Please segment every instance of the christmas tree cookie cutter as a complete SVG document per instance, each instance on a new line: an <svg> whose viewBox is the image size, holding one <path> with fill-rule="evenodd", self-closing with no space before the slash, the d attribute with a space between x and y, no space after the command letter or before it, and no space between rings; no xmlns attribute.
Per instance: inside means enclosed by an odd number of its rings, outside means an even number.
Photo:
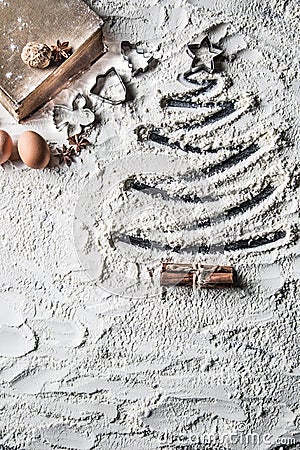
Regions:
<svg viewBox="0 0 300 450"><path fill-rule="evenodd" d="M104 101L113 105L117 105L125 102L126 98L126 88L121 77L115 69L116 68L110 68L105 74L101 74L97 76L95 84L90 91L90 93L100 98Z"/></svg>
<svg viewBox="0 0 300 450"><path fill-rule="evenodd" d="M132 44L128 41L123 41L121 44L121 50L124 57L128 62L129 66L132 71L132 76L136 76L140 73L144 73L149 69L150 65L156 61L151 52L140 44Z"/></svg>

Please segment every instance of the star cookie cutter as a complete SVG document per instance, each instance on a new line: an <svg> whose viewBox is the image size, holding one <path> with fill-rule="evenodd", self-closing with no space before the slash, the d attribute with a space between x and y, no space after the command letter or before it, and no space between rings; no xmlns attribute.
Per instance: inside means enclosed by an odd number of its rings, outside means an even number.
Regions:
<svg viewBox="0 0 300 450"><path fill-rule="evenodd" d="M97 76L95 84L90 91L90 93L101 98L104 101L113 105L117 105L125 102L126 98L126 88L120 76L114 68L110 68L106 73Z"/></svg>
<svg viewBox="0 0 300 450"><path fill-rule="evenodd" d="M153 53L149 52L147 49L140 44L132 44L128 41L123 41L121 44L121 50L124 57L128 62L129 66L132 71L132 76L136 76L140 73L146 72L153 63L157 61L153 56Z"/></svg>
<svg viewBox="0 0 300 450"><path fill-rule="evenodd" d="M189 44L187 53L193 59L191 69L194 72L199 70L203 70L211 74L215 71L215 60L219 55L223 53L223 50L213 46L208 36L205 36L200 44Z"/></svg>
<svg viewBox="0 0 300 450"><path fill-rule="evenodd" d="M92 124L95 120L95 114L86 106L87 100L82 94L78 94L73 101L71 109L67 107L62 105L55 106L53 112L53 117L56 128L60 131L67 127L68 136L72 136L81 133L83 128L88 126Z"/></svg>

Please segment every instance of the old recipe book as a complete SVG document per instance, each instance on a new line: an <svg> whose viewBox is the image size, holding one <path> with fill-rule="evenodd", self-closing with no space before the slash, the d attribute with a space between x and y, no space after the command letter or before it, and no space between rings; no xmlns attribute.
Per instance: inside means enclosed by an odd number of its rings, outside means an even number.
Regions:
<svg viewBox="0 0 300 450"><path fill-rule="evenodd" d="M0 6L0 101L13 116L19 121L30 115L56 95L60 90L68 85L72 80L86 69L103 54L104 50L101 27L103 22L88 6L83 0L1 0ZM33 69L24 64L21 58L22 49L28 42L35 41L47 44L48 46L55 45L58 39L62 42L68 40L73 52L67 60L59 63L53 63L45 69Z"/></svg>

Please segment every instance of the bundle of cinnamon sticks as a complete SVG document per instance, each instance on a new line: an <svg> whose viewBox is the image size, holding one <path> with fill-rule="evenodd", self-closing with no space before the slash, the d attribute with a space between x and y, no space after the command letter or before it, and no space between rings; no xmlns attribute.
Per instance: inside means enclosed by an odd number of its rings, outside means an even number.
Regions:
<svg viewBox="0 0 300 450"><path fill-rule="evenodd" d="M161 273L160 282L161 286L191 286L195 288L219 288L232 287L234 283L234 271L231 266L207 265L197 264L199 263L191 264L163 263Z"/></svg>

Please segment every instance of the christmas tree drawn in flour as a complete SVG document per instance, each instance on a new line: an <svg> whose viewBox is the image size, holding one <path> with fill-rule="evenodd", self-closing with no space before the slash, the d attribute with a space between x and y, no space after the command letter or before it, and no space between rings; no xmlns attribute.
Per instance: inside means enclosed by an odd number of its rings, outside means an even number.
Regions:
<svg viewBox="0 0 300 450"><path fill-rule="evenodd" d="M183 205L207 205L204 213L197 218L189 217L176 224L187 232L202 231L202 235L197 242L193 241L191 245L153 240L149 232L141 231L116 235L113 239L137 247L182 253L211 253L212 249L230 251L258 248L269 244L282 245L288 232L280 225L268 224L268 218L277 198L283 194L282 180L260 163L261 158L268 158L277 143L276 137L264 130L252 135L246 132L241 136L237 136L238 141L227 145L197 145L198 135L214 137L232 124L250 111L255 111L258 106L258 101L253 94L229 98L227 91L229 84L227 79L215 73L215 58L219 57L221 51L213 46L207 37L199 44L189 45L188 53L193 58L190 69L177 78L187 90L165 95L160 100L160 107L169 114L163 126L141 125L136 130L139 141L176 152L180 155L193 154L204 160L201 169L191 169L184 173L165 176L161 174L154 175L136 174L125 182L124 187L128 193L140 192L146 196L158 198L166 202L177 202ZM211 228L221 225L228 229L227 236L212 244L208 244L204 232L209 237ZM245 183L242 178L257 167L258 172L263 168L260 185ZM176 180L192 186L189 191L173 188ZM210 205L219 200L219 208L215 209ZM259 212L260 218L257 223L252 219ZM203 185L213 186L213 189L203 189ZM228 190L222 191L222 185L229 186ZM175 123L168 119L175 114ZM253 228L247 228L251 221Z"/></svg>

